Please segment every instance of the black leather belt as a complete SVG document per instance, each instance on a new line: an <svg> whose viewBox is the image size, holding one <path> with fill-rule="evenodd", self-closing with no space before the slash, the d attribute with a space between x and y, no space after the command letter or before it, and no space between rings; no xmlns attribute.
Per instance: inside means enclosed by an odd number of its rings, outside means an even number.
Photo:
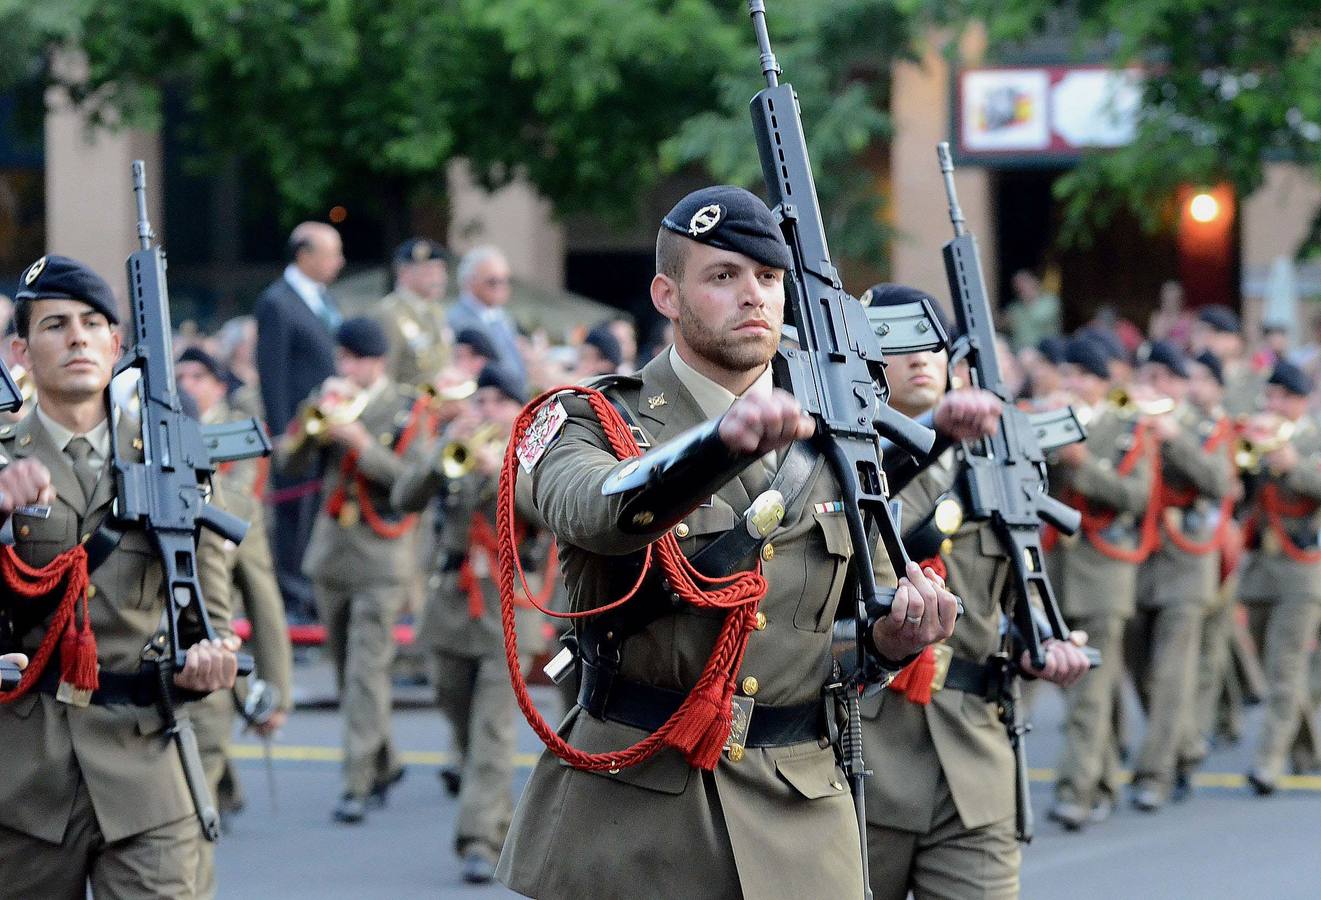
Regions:
<svg viewBox="0 0 1321 900"><path fill-rule="evenodd" d="M103 670L98 675L98 689L92 693L90 704L100 706L123 705L147 707L156 705L160 686L155 672L145 671L129 674L107 672ZM58 690L60 666L57 659L53 658L34 686L37 691L54 696Z"/></svg>
<svg viewBox="0 0 1321 900"><path fill-rule="evenodd" d="M947 671L942 689L953 689L976 695L991 701L992 688L995 683L995 669L990 665L953 657Z"/></svg>
<svg viewBox="0 0 1321 900"><path fill-rule="evenodd" d="M651 732L657 731L680 706L686 697L684 693L616 677L599 710L593 710L588 700L595 692L597 669L584 661L578 704L595 717ZM815 701L793 706L774 706L758 703L754 704L744 747L775 747L820 740L826 733L823 702Z"/></svg>

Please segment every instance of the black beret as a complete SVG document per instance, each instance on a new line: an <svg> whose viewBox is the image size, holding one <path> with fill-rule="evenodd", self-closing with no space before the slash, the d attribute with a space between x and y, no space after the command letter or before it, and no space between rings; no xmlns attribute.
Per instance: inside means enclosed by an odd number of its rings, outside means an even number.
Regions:
<svg viewBox="0 0 1321 900"><path fill-rule="evenodd" d="M446 254L444 248L438 243L430 239L419 237L414 237L405 241L397 247L393 255L394 262L401 264L420 263L435 260L446 260Z"/></svg>
<svg viewBox="0 0 1321 900"><path fill-rule="evenodd" d="M389 351L389 340L382 326L371 318L360 316L345 320L339 327L336 333L336 341L339 346L358 357L385 357Z"/></svg>
<svg viewBox="0 0 1321 900"><path fill-rule="evenodd" d="M1162 365L1176 376L1185 379L1189 377L1187 358L1178 348L1168 341L1155 341L1147 346L1144 362Z"/></svg>
<svg viewBox="0 0 1321 900"><path fill-rule="evenodd" d="M478 389L489 387L495 388L510 399L520 403L526 403L528 399L523 385L518 378L497 363L488 363L481 371L477 380Z"/></svg>
<svg viewBox="0 0 1321 900"><path fill-rule="evenodd" d="M1127 349L1117 334L1106 328L1092 326L1081 330L1078 334L1097 343L1109 359L1124 362L1131 363L1132 359Z"/></svg>
<svg viewBox="0 0 1321 900"><path fill-rule="evenodd" d="M1192 360L1208 368L1217 382L1223 387L1225 383L1223 366L1219 358L1209 350L1204 350Z"/></svg>
<svg viewBox="0 0 1321 900"><path fill-rule="evenodd" d="M792 257L783 235L770 210L760 198L745 189L732 186L713 186L694 191L678 202L661 221L665 229L706 245L739 253L765 265L783 269L791 268Z"/></svg>
<svg viewBox="0 0 1321 900"><path fill-rule="evenodd" d="M467 328L459 331L453 343L466 345L475 353L489 360L496 359L498 354L493 344L487 336L477 329Z"/></svg>
<svg viewBox="0 0 1321 900"><path fill-rule="evenodd" d="M1198 321L1204 323L1218 332L1238 334L1241 329L1239 317L1233 310L1226 306L1220 305L1202 307L1197 314Z"/></svg>
<svg viewBox="0 0 1321 900"><path fill-rule="evenodd" d="M1268 380L1269 384L1280 386L1290 393L1304 397L1309 396L1312 390L1311 380L1305 372L1291 363L1281 360L1276 365Z"/></svg>
<svg viewBox="0 0 1321 900"><path fill-rule="evenodd" d="M20 286L14 300L61 299L71 299L83 302L104 315L113 324L118 324L117 303L107 282L84 264L64 256L51 254L42 257L27 267L22 276Z"/></svg>
<svg viewBox="0 0 1321 900"><path fill-rule="evenodd" d="M869 310L917 302L924 299L928 301L937 319L947 335L952 339L955 335L954 327L940 302L927 293L916 288L905 285L889 283L881 283L871 287L863 294L863 301ZM869 320L883 319L884 315L869 313Z"/></svg>
<svg viewBox="0 0 1321 900"><path fill-rule="evenodd" d="M1068 342L1065 353L1065 360L1102 379L1109 380L1109 355L1102 344L1091 335L1078 335Z"/></svg>
<svg viewBox="0 0 1321 900"><path fill-rule="evenodd" d="M588 332L583 342L592 346L615 367L621 366L623 360L622 349L617 338L609 330L606 325L598 325Z"/></svg>
<svg viewBox="0 0 1321 900"><path fill-rule="evenodd" d="M1058 365L1066 361L1066 356L1067 341L1061 337L1053 336L1041 339L1036 348L1040 355L1053 365Z"/></svg>
<svg viewBox="0 0 1321 900"><path fill-rule="evenodd" d="M191 346L181 352L178 358L177 363L193 362L201 364L211 376L227 385L231 384L232 378L226 367L211 355L199 347Z"/></svg>

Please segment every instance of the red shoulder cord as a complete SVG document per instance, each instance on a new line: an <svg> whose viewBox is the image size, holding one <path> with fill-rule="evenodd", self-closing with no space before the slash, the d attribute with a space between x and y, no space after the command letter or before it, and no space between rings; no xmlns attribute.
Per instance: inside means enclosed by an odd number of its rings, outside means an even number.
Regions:
<svg viewBox="0 0 1321 900"><path fill-rule="evenodd" d="M1215 531L1205 542L1198 542L1191 539L1164 517L1165 509L1186 509L1196 500L1197 492L1193 489L1179 490L1165 483L1162 477L1158 516L1162 531L1174 546L1182 552L1194 556L1203 556L1223 546L1232 520L1233 498L1228 492L1222 499L1219 508L1219 517ZM1234 431L1231 421L1222 417L1201 447L1207 455L1213 454L1223 446L1227 452L1229 463L1233 461L1233 443L1229 440Z"/></svg>
<svg viewBox="0 0 1321 900"><path fill-rule="evenodd" d="M21 677L19 685L11 691L0 692L0 703L9 703L28 693L43 673L58 642L61 654L61 680L78 690L92 691L98 689L97 647L90 620L87 592L89 582L86 548L80 543L40 568L35 568L23 562L11 546L0 547L0 578L12 602L42 598L63 586L63 593L40 645ZM81 604L82 625L80 629L76 624L78 600Z"/></svg>
<svg viewBox="0 0 1321 900"><path fill-rule="evenodd" d="M345 454L340 467L340 481L326 504L326 512L333 517L338 517L347 499L347 486L351 480L355 484L357 498L364 520L376 535L384 539L397 539L409 532L418 519L418 514L407 514L397 522L387 522L372 504L369 493L369 482L357 469L358 451L350 450ZM419 397L411 408L408 422L394 448L395 455L402 458L423 424L433 422L432 416L425 415L429 405L427 398Z"/></svg>
<svg viewBox="0 0 1321 900"><path fill-rule="evenodd" d="M1130 550L1109 542L1101 535L1114 521L1118 514L1115 510L1093 510L1089 501L1075 490L1062 491L1061 500L1081 512L1082 518L1081 531L1102 556L1118 561L1137 563L1143 562L1159 544L1159 498L1163 489L1159 461L1152 460L1152 480L1147 507L1140 525L1138 545ZM1139 420L1133 432L1133 443L1116 468L1116 473L1122 476L1130 474L1144 456L1150 455L1155 446L1149 446L1146 425ZM1058 530L1046 525L1042 539L1043 551L1051 551L1058 541Z"/></svg>
<svg viewBox="0 0 1321 900"><path fill-rule="evenodd" d="M514 487L519 463L515 450L542 403L565 391L584 397L601 425L617 459L639 457L639 449L626 423L601 392L580 386L564 386L545 391L525 407L516 421L506 452L498 489L497 516L500 600L507 662L516 698L526 720L553 754L576 768L593 771L614 771L641 763L666 746L679 750L692 767L714 771L732 725L732 697L749 635L754 628L757 607L766 594L767 584L759 568L714 579L701 575L684 556L672 532L668 532L646 547L641 573L632 588L620 599L590 610L566 613L550 611L533 599L516 551ZM533 706L519 664L515 624L515 576L534 606L552 617L575 619L614 610L634 597L655 563L659 565L674 591L686 602L698 608L723 610L727 613L706 666L682 704L659 729L628 748L608 753L587 753L566 743Z"/></svg>
<svg viewBox="0 0 1321 900"><path fill-rule="evenodd" d="M919 653L918 657L902 669L890 682L889 688L898 693L904 694L908 701L921 705L928 705L932 698L932 686L936 671L934 645L928 645ZM943 558L938 554L919 563L924 572L929 567L944 581L948 578L947 566Z"/></svg>
<svg viewBox="0 0 1321 900"><path fill-rule="evenodd" d="M1321 550L1309 550L1299 547L1292 539L1283 524L1283 517L1295 518L1312 515L1321 505L1310 499L1284 500L1277 484L1271 481L1262 488L1258 507L1244 524L1248 545L1254 543L1259 526L1259 512L1265 511L1267 526L1278 539L1285 555L1295 562L1313 564L1321 562Z"/></svg>
<svg viewBox="0 0 1321 900"><path fill-rule="evenodd" d="M488 561L488 570L494 571L498 563L498 545L496 533L486 517L481 512L473 512L469 533L470 552L459 568L457 586L466 593L468 614L471 619L481 619L485 616L486 604L480 582L471 564L471 553L482 552ZM541 591L531 599L515 596L515 604L524 608L546 608L552 597L558 572L557 542L552 541L548 552ZM526 538L526 525L520 520L515 523L515 544L521 546Z"/></svg>

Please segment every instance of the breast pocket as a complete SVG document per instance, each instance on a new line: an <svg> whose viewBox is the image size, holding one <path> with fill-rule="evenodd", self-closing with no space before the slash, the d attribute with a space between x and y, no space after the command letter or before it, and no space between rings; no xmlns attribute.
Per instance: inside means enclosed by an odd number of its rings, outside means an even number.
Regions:
<svg viewBox="0 0 1321 900"><path fill-rule="evenodd" d="M92 575L92 579L119 607L135 609L151 609L157 606L163 583L163 576L156 549L144 531L134 529L125 532L116 548L105 561Z"/></svg>
<svg viewBox="0 0 1321 900"><path fill-rule="evenodd" d="M66 513L62 505L53 506L50 516L44 519L20 514L14 514L12 526L17 552L24 563L37 568L46 566L61 553L73 547L76 542L76 521L72 513Z"/></svg>
<svg viewBox="0 0 1321 900"><path fill-rule="evenodd" d="M804 550L801 555L803 586L794 617L795 628L820 633L829 630L838 601L847 577L852 547L846 520L842 514L816 513L804 539Z"/></svg>

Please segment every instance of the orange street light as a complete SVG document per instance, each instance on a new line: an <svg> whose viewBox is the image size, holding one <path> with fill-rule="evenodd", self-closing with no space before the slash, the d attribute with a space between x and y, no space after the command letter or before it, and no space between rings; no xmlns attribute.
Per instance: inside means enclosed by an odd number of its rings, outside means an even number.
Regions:
<svg viewBox="0 0 1321 900"><path fill-rule="evenodd" d="M1220 205L1216 198L1209 193L1202 192L1193 196L1189 202L1189 214L1194 221L1205 224L1214 221L1220 214Z"/></svg>

